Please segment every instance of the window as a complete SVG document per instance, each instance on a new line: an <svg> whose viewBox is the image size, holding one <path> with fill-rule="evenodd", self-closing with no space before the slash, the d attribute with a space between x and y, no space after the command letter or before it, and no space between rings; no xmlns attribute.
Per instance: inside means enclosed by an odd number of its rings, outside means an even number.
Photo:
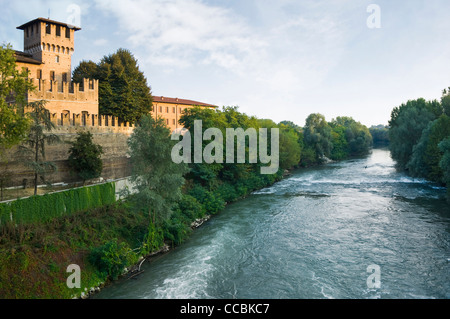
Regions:
<svg viewBox="0 0 450 319"><path fill-rule="evenodd" d="M51 27L49 23L47 23L46 26L46 34L51 34Z"/></svg>
<svg viewBox="0 0 450 319"><path fill-rule="evenodd" d="M177 124L176 123L175 119L173 119L173 125Z"/></svg>
<svg viewBox="0 0 450 319"><path fill-rule="evenodd" d="M60 62L59 57L60 56L56 56L55 58L55 62L58 63Z"/></svg>
<svg viewBox="0 0 450 319"><path fill-rule="evenodd" d="M51 81L55 81L55 72L54 71L50 71L50 79Z"/></svg>
<svg viewBox="0 0 450 319"><path fill-rule="evenodd" d="M67 76L68 74L67 73L63 73L62 76L62 80L63 82L67 82Z"/></svg>
<svg viewBox="0 0 450 319"><path fill-rule="evenodd" d="M70 28L66 28L65 31L65 37L69 39L70 39Z"/></svg>
<svg viewBox="0 0 450 319"><path fill-rule="evenodd" d="M61 26L56 26L56 36L61 36Z"/></svg>
<svg viewBox="0 0 450 319"><path fill-rule="evenodd" d="M169 125L169 121L170 120L166 119L166 124Z"/></svg>
<svg viewBox="0 0 450 319"><path fill-rule="evenodd" d="M37 71L37 79L42 79L42 71L43 70L39 69Z"/></svg>
<svg viewBox="0 0 450 319"><path fill-rule="evenodd" d="M169 107L166 107L166 113L169 113Z"/></svg>
<svg viewBox="0 0 450 319"><path fill-rule="evenodd" d="M177 108L173 107L173 113L176 113L176 109Z"/></svg>
<svg viewBox="0 0 450 319"><path fill-rule="evenodd" d="M162 106L159 107L159 112L162 113Z"/></svg>

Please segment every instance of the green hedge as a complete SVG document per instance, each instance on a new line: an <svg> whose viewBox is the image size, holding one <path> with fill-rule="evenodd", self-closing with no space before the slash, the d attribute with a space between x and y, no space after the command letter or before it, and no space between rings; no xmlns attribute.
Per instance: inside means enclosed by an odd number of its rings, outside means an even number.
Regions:
<svg viewBox="0 0 450 319"><path fill-rule="evenodd" d="M11 220L12 215L12 222L16 224L20 224L41 223L49 221L54 218L93 208L102 207L100 206L111 204L115 202L115 183L108 183L87 187L72 189L65 191L26 198L7 203L0 203L0 225L3 225Z"/></svg>

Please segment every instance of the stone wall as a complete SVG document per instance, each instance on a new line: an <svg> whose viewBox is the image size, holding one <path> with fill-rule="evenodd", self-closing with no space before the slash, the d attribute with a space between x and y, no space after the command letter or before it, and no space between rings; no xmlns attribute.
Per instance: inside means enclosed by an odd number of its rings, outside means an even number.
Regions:
<svg viewBox="0 0 450 319"><path fill-rule="evenodd" d="M57 167L57 172L48 175L47 178L51 183L71 183L81 181L79 177L75 175L70 170L68 166L68 161L70 144L68 142L74 141L78 132L88 131L92 133L94 143L101 145L104 153L102 156L103 162L103 171L101 176L104 180L124 178L130 175L131 171L129 159L127 155L128 148L127 141L131 131L120 131L120 128L71 126L59 126L51 132L57 135L62 139L60 143L46 146L46 160L54 162ZM6 171L10 173L10 180L5 187L10 187L21 186L25 183L28 187L32 187L34 179L33 173L16 154L18 147L8 150L6 156L8 164L0 164L0 174Z"/></svg>

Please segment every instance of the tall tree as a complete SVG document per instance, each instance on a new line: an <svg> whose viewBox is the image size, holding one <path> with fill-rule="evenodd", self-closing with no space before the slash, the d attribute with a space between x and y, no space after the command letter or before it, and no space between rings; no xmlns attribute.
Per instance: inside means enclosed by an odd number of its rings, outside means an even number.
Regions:
<svg viewBox="0 0 450 319"><path fill-rule="evenodd" d="M188 171L186 163L176 164L172 161L171 154L174 143L170 138L170 131L167 127L162 119L155 119L149 115L146 115L141 118L137 126L128 141L132 170L131 180L135 185L137 192L132 198L133 198L137 208L148 212L153 223L161 223L168 219L172 213L172 207L174 203L181 199L181 188L184 183L184 179L183 175Z"/></svg>
<svg viewBox="0 0 450 319"><path fill-rule="evenodd" d="M46 176L49 172L53 172L57 169L54 163L45 160L45 146L49 144L53 144L60 141L59 137L51 132L55 127L50 118L50 112L45 107L46 101L40 101L29 104L33 110L29 113L32 123L30 130L26 139L19 149L20 155L24 157L27 164L34 172L34 193L36 196L37 192L38 180L40 179L43 183L47 183Z"/></svg>
<svg viewBox="0 0 450 319"><path fill-rule="evenodd" d="M82 82L84 78L89 79L98 79L98 67L96 63L90 60L88 61L83 60L80 63L74 70L72 73L72 80L77 83L82 83Z"/></svg>
<svg viewBox="0 0 450 319"><path fill-rule="evenodd" d="M389 131L390 147L392 158L397 161L398 167L404 170L413 153L413 148L419 140L423 131L428 125L432 121L438 118L443 113L441 104L437 101L433 101L429 102L422 98L419 99L407 101L409 102L393 109L389 123L390 128Z"/></svg>
<svg viewBox="0 0 450 319"><path fill-rule="evenodd" d="M69 165L83 180L83 184L87 180L99 177L101 175L103 168L103 164L101 156L103 153L102 147L99 145L94 143L92 134L89 132L79 132L75 141L71 143L71 146L69 150Z"/></svg>
<svg viewBox="0 0 450 319"><path fill-rule="evenodd" d="M16 69L16 62L14 52L9 44L0 46L0 156L4 150L10 148L15 145L20 143L25 137L30 125L30 121L28 117L24 116L24 107L26 104L26 93L34 89L33 85L28 80L28 72L24 69L20 71Z"/></svg>
<svg viewBox="0 0 450 319"><path fill-rule="evenodd" d="M119 49L116 53L105 56L102 59L97 65L91 61L82 61L78 67L73 71L73 80L79 83L85 78L94 78L99 80L99 108L100 114L117 116L122 121L134 123L139 120L141 116L147 114L151 111L152 103L152 99L151 90L143 73L139 68L138 62L134 57L131 52L125 49Z"/></svg>
<svg viewBox="0 0 450 319"><path fill-rule="evenodd" d="M306 120L306 123L304 129L304 141L306 146L314 150L317 162L322 162L324 157L329 157L333 146L332 145L331 128L325 118L322 114L314 113L316 114L310 114Z"/></svg>

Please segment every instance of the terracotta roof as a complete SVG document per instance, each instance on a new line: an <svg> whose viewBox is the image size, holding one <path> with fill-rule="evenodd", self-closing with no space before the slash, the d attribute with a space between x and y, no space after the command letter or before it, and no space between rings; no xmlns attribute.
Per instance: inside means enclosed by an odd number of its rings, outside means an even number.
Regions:
<svg viewBox="0 0 450 319"><path fill-rule="evenodd" d="M15 54L16 62L21 62L33 64L42 64L42 62L38 60L32 58L32 55L19 51L15 51Z"/></svg>
<svg viewBox="0 0 450 319"><path fill-rule="evenodd" d="M195 106L214 107L218 107L215 105L209 104L201 102L190 100L185 99L173 98L161 96L153 96L153 101L159 103L169 103L173 104L190 105Z"/></svg>
<svg viewBox="0 0 450 319"><path fill-rule="evenodd" d="M40 21L47 23L54 24L70 28L75 30L76 31L81 30L81 28L71 25L53 20L42 18L37 18L22 25L16 28L22 30L23 30L30 25Z"/></svg>

